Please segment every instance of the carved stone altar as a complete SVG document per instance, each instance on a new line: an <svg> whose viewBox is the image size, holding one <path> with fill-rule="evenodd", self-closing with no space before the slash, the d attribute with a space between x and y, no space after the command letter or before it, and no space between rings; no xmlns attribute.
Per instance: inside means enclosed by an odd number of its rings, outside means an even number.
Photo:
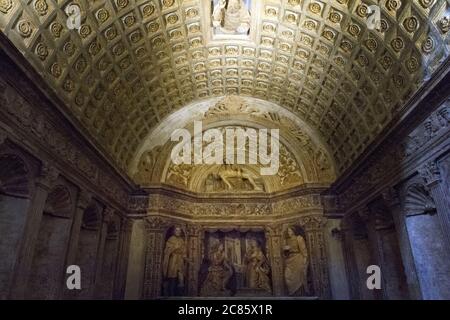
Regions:
<svg viewBox="0 0 450 320"><path fill-rule="evenodd" d="M285 197L275 196L267 200L267 207L258 215L253 215L244 208L253 205L239 199L242 211L236 217L233 207L233 199L196 199L194 212L190 199L179 194L167 194L163 197L154 194L150 197L155 202L150 202L149 213L146 219L146 253L143 298L150 299L170 296L164 293L163 262L165 257L168 238L175 226L182 228L183 240L186 244L183 271L182 295L193 297L252 297L289 296L286 286L286 259L285 246L288 229L301 230L301 238L305 241L307 253L306 282L304 288L292 296L317 296L325 299L330 296L327 261L323 231L325 220L320 212L320 204L305 206L298 202L293 206ZM219 204L223 205L223 212L218 217L214 211ZM275 215L279 217L281 212L285 215L277 224L273 224ZM290 194L292 199L302 199L300 195ZM172 205L174 201L180 202L177 206ZM234 216L234 220L229 219Z"/></svg>

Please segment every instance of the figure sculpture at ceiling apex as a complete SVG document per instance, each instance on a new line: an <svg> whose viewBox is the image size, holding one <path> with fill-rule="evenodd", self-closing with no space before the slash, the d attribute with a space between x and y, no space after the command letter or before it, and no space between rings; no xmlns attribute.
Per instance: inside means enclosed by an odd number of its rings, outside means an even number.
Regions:
<svg viewBox="0 0 450 320"><path fill-rule="evenodd" d="M212 22L214 27L218 29L220 33L231 34L247 34L250 28L250 13L245 4L243 0L219 0L217 4L214 7L212 18Z"/></svg>

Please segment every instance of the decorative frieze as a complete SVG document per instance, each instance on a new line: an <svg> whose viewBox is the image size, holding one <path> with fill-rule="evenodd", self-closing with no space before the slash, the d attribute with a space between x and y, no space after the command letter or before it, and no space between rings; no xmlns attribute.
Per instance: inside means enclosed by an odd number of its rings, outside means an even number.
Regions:
<svg viewBox="0 0 450 320"><path fill-rule="evenodd" d="M261 217L275 215L282 215L286 216L314 210L321 210L320 196L316 194L310 194L298 196L294 196L284 199L275 199L268 201L268 199L255 200L255 199L248 200L236 199L215 199L191 198L179 198L174 196L159 194L151 194L148 198L148 210L151 212L162 212L194 217L227 217L231 216L244 217ZM136 203L137 197L130 197L130 210L144 210L145 206L140 206ZM145 203L144 198L141 198L139 203Z"/></svg>
<svg viewBox="0 0 450 320"><path fill-rule="evenodd" d="M339 196L341 209L345 211L370 195L373 191L386 185L395 176L402 173L406 175L406 172L414 169L418 165L413 162L437 141L450 134L449 125L450 121L449 110L449 101L447 100L438 110L434 112L419 126L401 141L393 140L387 143L387 146L375 152L372 156L356 174L346 182L348 186ZM418 171L425 180L428 185L438 181L439 177L438 169L435 163L430 162L423 165Z"/></svg>
<svg viewBox="0 0 450 320"><path fill-rule="evenodd" d="M79 147L75 142L74 137L67 133L65 129L55 124L54 119L50 119L45 112L36 109L13 88L6 83L0 80L0 103L3 107L0 111L6 122L14 125L22 131L33 145L42 145L46 147L41 148L53 158L63 162L62 163L90 181L107 200L113 198L115 202L125 207L127 203L127 192L110 173L101 168L101 166L89 158L86 151Z"/></svg>

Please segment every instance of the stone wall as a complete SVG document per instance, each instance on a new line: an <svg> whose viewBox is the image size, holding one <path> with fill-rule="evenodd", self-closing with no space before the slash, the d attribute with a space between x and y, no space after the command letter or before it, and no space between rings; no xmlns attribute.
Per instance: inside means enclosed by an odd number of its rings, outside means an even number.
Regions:
<svg viewBox="0 0 450 320"><path fill-rule="evenodd" d="M128 227L128 194L133 186L107 164L107 160L65 119L48 92L44 92L37 87L32 74L26 74L4 51L0 51L0 141L0 229L2 236L0 251L0 299L17 298L49 299L68 298L122 298L124 294L125 278L129 246L128 239L130 231ZM78 292L68 290L66 286L66 267L73 264L81 266L82 291ZM118 250L111 250L108 241L113 237L111 230L115 230ZM106 274L112 271L113 285L104 286ZM108 269L104 267L106 257L109 265Z"/></svg>
<svg viewBox="0 0 450 320"><path fill-rule="evenodd" d="M386 138L368 152L368 156L355 165L355 169L341 178L332 186L330 194L334 193L336 206L331 212L344 216L341 225L342 239L351 299L449 299L450 287L450 240L449 169L450 149L450 80L447 66L423 90L419 95L409 102L410 111L406 109L404 118L392 127ZM382 274L382 290L369 291L365 283L368 276L366 269L371 263L380 266Z"/></svg>

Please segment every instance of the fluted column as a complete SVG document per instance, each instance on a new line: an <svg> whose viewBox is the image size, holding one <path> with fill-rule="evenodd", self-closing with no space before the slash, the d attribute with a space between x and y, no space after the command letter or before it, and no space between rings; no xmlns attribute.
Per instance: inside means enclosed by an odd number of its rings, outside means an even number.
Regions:
<svg viewBox="0 0 450 320"><path fill-rule="evenodd" d="M77 294L72 290L68 290L65 284L65 280L67 276L65 272L68 266L76 264L77 255L78 251L79 237L84 214L85 211L90 204L92 199L92 195L88 192L83 190L79 192L72 223L68 245L66 253L66 262L64 268L64 272L62 276L62 291L61 296L66 299L73 299Z"/></svg>
<svg viewBox="0 0 450 320"><path fill-rule="evenodd" d="M342 224L341 229L343 236L343 247L346 271L347 275L347 279L349 279L350 295L351 299L360 299L359 284L360 282L356 259L353 244L353 231L351 223L348 221L349 217L346 217Z"/></svg>
<svg viewBox="0 0 450 320"><path fill-rule="evenodd" d="M382 272L381 276L382 278L382 282L385 281L383 269L385 264L384 259L382 248L382 241L377 231L377 217L376 212L371 212L368 207L364 207L359 210L359 214L362 219L365 223L367 227L368 241L369 249L371 253L371 264L379 266ZM377 289L373 290L374 298L377 299L387 299L387 294L386 290L385 285L382 285L380 290ZM367 279L363 279L364 283ZM365 266L366 268L369 266Z"/></svg>
<svg viewBox="0 0 450 320"><path fill-rule="evenodd" d="M436 206L437 211L446 243L446 246L450 253L450 205L448 199L449 195L441 178L441 173L435 161L430 161L422 166L419 170L419 172L426 184L429 189Z"/></svg>
<svg viewBox="0 0 450 320"><path fill-rule="evenodd" d="M24 229L20 252L17 262L10 294L12 299L23 299L28 280L30 270L33 258L35 244L39 231L42 217L49 191L55 182L59 174L59 172L53 167L43 163L40 174L35 181L35 186L27 212L27 216Z"/></svg>
<svg viewBox="0 0 450 320"><path fill-rule="evenodd" d="M117 269L115 277L113 293L113 299L123 299L125 294L126 280L127 271L129 256L132 226L133 224L131 219L122 218L120 225L119 246L119 250L117 262Z"/></svg>
<svg viewBox="0 0 450 320"><path fill-rule="evenodd" d="M95 274L94 281L94 296L96 297L102 294L97 290L102 290L101 286L101 282L103 266L104 255L105 243L108 230L108 225L114 215L114 209L107 207L103 212L101 225L100 229L100 233L96 258Z"/></svg>
<svg viewBox="0 0 450 320"><path fill-rule="evenodd" d="M187 243L188 251L188 263L187 267L188 271L188 278L187 295L192 296L198 296L198 277L200 268L201 260L201 247L200 243L201 239L201 227L194 225L190 225L187 229L188 245Z"/></svg>
<svg viewBox="0 0 450 320"><path fill-rule="evenodd" d="M283 296L285 292L284 275L283 265L282 260L282 226L268 226L265 231L266 237L269 244L269 258L271 266L272 282L272 288L274 296Z"/></svg>
<svg viewBox="0 0 450 320"><path fill-rule="evenodd" d="M303 220L302 224L304 228L306 236L306 241L309 248L310 258L310 265L312 270L314 293L322 299L329 299L331 296L329 281L327 259L323 233L324 223L324 219L320 217L308 217Z"/></svg>
<svg viewBox="0 0 450 320"><path fill-rule="evenodd" d="M78 197L71 229L70 234L69 246L67 251L66 260L66 267L75 264L78 246L79 238L80 231L83 220L83 216L85 211L91 202L92 196L91 194L85 191L80 191Z"/></svg>
<svg viewBox="0 0 450 320"><path fill-rule="evenodd" d="M366 272L369 265L377 264L374 255L376 249L370 239L373 239L373 235L369 236L368 223L369 225L369 214L367 208L363 207L356 212L352 214L352 243L356 267L358 274L358 285L359 299L368 300L376 299L380 294L368 289L366 283L368 276Z"/></svg>
<svg viewBox="0 0 450 320"><path fill-rule="evenodd" d="M420 287L413 256L405 220L405 216L401 209L400 201L396 189L390 188L383 192L383 198L385 203L391 212L398 238L400 251L408 287L409 295L411 299L421 299L422 297Z"/></svg>
<svg viewBox="0 0 450 320"><path fill-rule="evenodd" d="M162 276L162 264L165 232L168 226L166 221L159 217L152 217L147 220L146 227L146 242L145 255L146 259L145 263L144 296L145 299L152 299L161 296Z"/></svg>

